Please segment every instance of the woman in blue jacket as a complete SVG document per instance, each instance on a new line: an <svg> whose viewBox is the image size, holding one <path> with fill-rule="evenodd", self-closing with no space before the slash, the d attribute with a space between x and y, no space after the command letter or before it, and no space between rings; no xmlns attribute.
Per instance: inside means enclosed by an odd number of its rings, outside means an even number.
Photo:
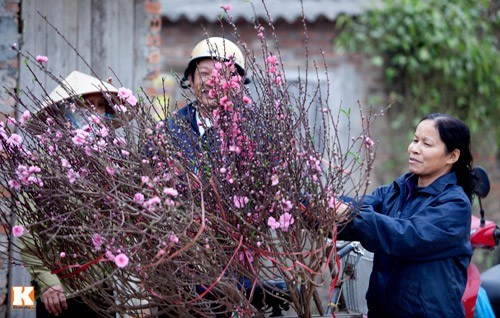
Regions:
<svg viewBox="0 0 500 318"><path fill-rule="evenodd" d="M467 270L472 254L470 241L471 201L473 184L469 129L463 122L450 116L441 114L431 114L422 119L408 148L409 162L409 172L399 177L392 184L380 187L363 199L362 205L352 221L339 233L339 238L347 240L357 240L368 250L374 252L374 262L367 295L368 317L465 317L465 312L461 300L466 286Z"/></svg>

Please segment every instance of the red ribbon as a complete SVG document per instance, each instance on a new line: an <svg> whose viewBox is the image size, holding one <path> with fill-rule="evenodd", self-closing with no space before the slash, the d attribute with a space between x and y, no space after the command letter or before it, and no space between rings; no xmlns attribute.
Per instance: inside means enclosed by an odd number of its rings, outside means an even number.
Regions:
<svg viewBox="0 0 500 318"><path fill-rule="evenodd" d="M85 270L90 266L98 262L103 258L105 254L104 253L100 255L100 256L93 260L83 265L76 264L70 265L54 270L51 271L51 274L56 274L56 275L61 272L74 268L79 268L74 271L65 275L58 275L59 278L63 279L72 277L78 275Z"/></svg>

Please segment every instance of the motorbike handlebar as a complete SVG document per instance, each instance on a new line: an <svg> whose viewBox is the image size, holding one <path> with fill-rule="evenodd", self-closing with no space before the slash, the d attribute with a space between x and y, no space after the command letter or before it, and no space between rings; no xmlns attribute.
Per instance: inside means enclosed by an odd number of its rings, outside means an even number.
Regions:
<svg viewBox="0 0 500 318"><path fill-rule="evenodd" d="M356 242L350 242L342 247L338 250L337 254L340 259L341 259L347 255L352 252L363 255L364 254L361 248L360 243L355 241Z"/></svg>

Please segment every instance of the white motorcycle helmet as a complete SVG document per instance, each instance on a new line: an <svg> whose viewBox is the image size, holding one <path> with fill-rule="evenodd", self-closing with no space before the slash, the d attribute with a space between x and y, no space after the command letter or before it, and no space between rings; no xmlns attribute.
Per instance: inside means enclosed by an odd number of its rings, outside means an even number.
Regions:
<svg viewBox="0 0 500 318"><path fill-rule="evenodd" d="M251 81L246 78L245 61L243 53L237 45L231 41L221 37L209 37L197 43L191 53L187 68L185 70L181 85L184 88L189 88L188 78L195 72L198 60L209 58L223 61L227 61L233 58L239 75L244 78L244 83L247 84Z"/></svg>

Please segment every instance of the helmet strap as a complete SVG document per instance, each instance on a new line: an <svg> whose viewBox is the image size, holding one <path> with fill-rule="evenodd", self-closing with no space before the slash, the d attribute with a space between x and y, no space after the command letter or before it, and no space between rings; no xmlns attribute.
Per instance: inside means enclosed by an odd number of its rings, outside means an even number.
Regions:
<svg viewBox="0 0 500 318"><path fill-rule="evenodd" d="M181 82L180 80L180 84L181 88L186 89L190 88L191 86L190 82L186 77L182 77Z"/></svg>

